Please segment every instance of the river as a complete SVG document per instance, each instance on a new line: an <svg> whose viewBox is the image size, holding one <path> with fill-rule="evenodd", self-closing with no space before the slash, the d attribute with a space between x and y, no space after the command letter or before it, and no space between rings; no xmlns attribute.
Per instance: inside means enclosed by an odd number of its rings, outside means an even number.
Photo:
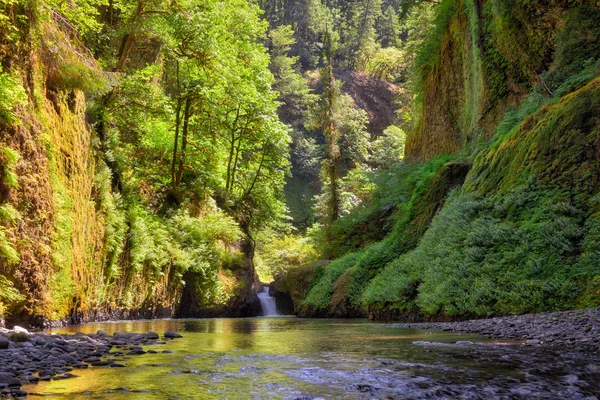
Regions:
<svg viewBox="0 0 600 400"><path fill-rule="evenodd" d="M152 346L156 350L172 350L174 354L146 354L123 359L128 368L101 367L74 371L78 378L46 382L24 387L32 395L51 395L55 398L136 399L416 399L434 398L497 399L562 398L582 399L600 390L598 381L586 381L598 376L598 369L589 373L590 363L568 353L526 347L514 342L495 342L476 336L398 328L382 323L371 323L364 320L311 320L295 318L252 318L242 319L158 320L96 323L70 327L55 331L93 333L100 329L110 334L117 332L177 331L184 336L167 344Z"/></svg>

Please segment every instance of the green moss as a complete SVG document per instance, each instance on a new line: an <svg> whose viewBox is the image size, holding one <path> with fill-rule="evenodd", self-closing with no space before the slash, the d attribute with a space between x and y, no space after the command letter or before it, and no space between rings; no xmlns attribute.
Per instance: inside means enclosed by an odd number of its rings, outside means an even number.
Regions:
<svg viewBox="0 0 600 400"><path fill-rule="evenodd" d="M598 161L589 151L589 145L597 140L600 130L597 114L600 109L600 79L596 79L578 91L563 97L560 101L546 106L519 126L511 130L505 140L501 140L487 152L483 152L476 158L473 169L467 178L466 187L476 193L492 193L526 183L534 176L541 181L556 185L562 185L578 190L590 191L598 185L597 171L599 166Z"/></svg>
<svg viewBox="0 0 600 400"><path fill-rule="evenodd" d="M30 340L27 334L22 332L14 332L16 333L12 333L9 337L9 340L15 342L20 342L18 343L26 342L30 341Z"/></svg>

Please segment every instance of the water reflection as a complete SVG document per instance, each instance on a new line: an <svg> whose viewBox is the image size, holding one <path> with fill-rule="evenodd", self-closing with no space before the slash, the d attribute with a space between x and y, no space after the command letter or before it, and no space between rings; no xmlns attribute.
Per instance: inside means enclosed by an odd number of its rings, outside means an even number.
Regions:
<svg viewBox="0 0 600 400"><path fill-rule="evenodd" d="M475 336L394 328L384 324L369 323L363 320L309 320L293 318L158 320L91 324L60 329L55 332L77 332L94 333L100 329L110 334L116 332L179 331L185 337L154 348L174 350L174 354L149 354L126 358L119 362L127 364L127 369L96 368L75 372L81 377L71 380L47 382L25 388L31 392L54 395L58 398L77 399L88 393L99 399L290 399L303 396L343 399L358 399L483 398L576 398L600 392L600 368L590 369L589 365L600 365L596 355L586 359L564 352L551 353L538 349L513 345L500 346ZM472 341L481 344L457 345L456 341ZM553 365L550 372L539 367ZM567 380L563 376L576 376Z"/></svg>

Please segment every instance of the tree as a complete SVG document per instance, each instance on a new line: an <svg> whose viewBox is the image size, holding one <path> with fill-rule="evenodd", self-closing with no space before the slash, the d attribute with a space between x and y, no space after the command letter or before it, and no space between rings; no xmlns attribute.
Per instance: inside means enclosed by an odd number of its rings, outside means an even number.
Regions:
<svg viewBox="0 0 600 400"><path fill-rule="evenodd" d="M400 39L400 23L396 12L392 6L388 5L382 14L377 25L377 30L379 38L379 41L384 48L395 46L397 46Z"/></svg>
<svg viewBox="0 0 600 400"><path fill-rule="evenodd" d="M330 236L330 226L340 217L340 198L338 184L338 172L340 160L340 150L337 143L340 135L336 119L336 113L340 95L340 91L333 73L333 67L332 63L333 53L333 45L328 28L324 35L324 39L325 49L323 55L325 66L320 72L321 83L323 90L319 107L313 114L313 125L319 126L325 138L325 151L326 157L323 162L322 178L323 186L328 192L328 200L326 224L326 235L329 240Z"/></svg>
<svg viewBox="0 0 600 400"><path fill-rule="evenodd" d="M350 68L360 70L369 59L375 51L377 47L376 38L377 40L376 23L381 13L381 0L361 0L354 3L351 9L351 16L348 21L348 25L347 34L343 37L344 45L342 52Z"/></svg>

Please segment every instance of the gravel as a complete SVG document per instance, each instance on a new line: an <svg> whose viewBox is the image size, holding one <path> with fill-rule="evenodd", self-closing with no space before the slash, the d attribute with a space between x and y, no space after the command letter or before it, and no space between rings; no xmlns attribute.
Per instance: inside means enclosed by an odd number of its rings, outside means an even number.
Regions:
<svg viewBox="0 0 600 400"><path fill-rule="evenodd" d="M399 327L432 330L437 330L478 334L490 338L522 341L525 346L559 346L586 351L600 351L600 308L589 309L561 312L530 314L453 322L431 323L413 323L393 324Z"/></svg>

